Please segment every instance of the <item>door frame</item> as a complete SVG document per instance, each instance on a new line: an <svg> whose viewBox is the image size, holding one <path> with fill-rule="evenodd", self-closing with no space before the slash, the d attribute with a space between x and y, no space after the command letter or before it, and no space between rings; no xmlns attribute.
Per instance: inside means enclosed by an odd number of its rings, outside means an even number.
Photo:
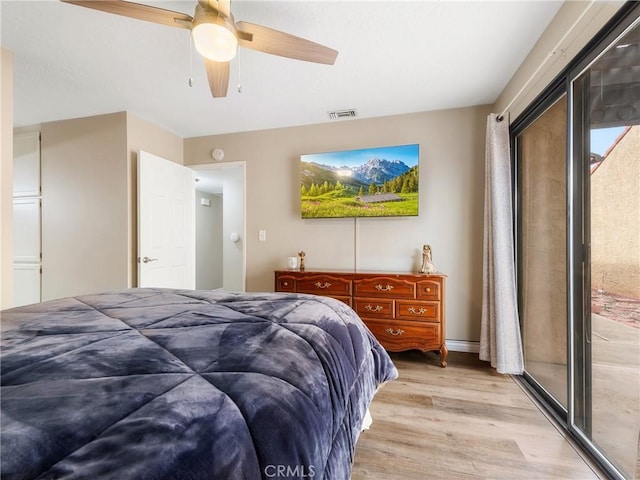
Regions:
<svg viewBox="0 0 640 480"><path fill-rule="evenodd" d="M239 265L241 275L240 283L242 292L246 291L246 253L247 249L246 232L246 219L247 215L246 208L246 194L247 190L246 186L247 182L246 173L246 161L234 161L230 162L226 162L191 165L186 165L196 173L200 171L220 171L232 169L242 169L242 218L240 231L237 232L240 238L241 260L241 265ZM237 268L238 264L232 267L223 262L223 288L230 289L225 286L225 277L229 276L224 274L231 268ZM223 225L223 245L227 244L231 241ZM225 209L224 206L224 190L223 193L223 218ZM238 290L236 287L231 290Z"/></svg>
<svg viewBox="0 0 640 480"><path fill-rule="evenodd" d="M559 409L557 405L537 382L525 372L523 376L523 385L568 435L595 464L603 470L609 478L624 479L623 475L612 463L590 438L591 423L586 413L591 410L590 396L591 384L591 345L587 342L591 334L590 306L589 197L589 170L585 161L590 150L588 140L589 125L583 92L589 86L576 81L595 59L609 48L620 35L635 23L640 13L640 3L627 2L567 66L529 105L513 122L510 127L512 151L512 161L516 163L517 147L516 138L528 125L553 99L560 91L568 95L567 116L567 280L568 323L567 327L568 371L567 385L568 391L568 410ZM514 185L514 200L518 198L518 181ZM520 300L523 294L519 291Z"/></svg>

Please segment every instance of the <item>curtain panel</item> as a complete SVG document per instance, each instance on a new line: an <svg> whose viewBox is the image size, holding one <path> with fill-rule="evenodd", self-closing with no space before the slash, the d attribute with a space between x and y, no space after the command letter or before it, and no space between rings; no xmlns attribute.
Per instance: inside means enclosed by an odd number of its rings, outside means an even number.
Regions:
<svg viewBox="0 0 640 480"><path fill-rule="evenodd" d="M509 374L522 374L524 367L522 344L518 314L515 271L511 162L509 136L509 120L507 115L499 122L499 114L489 114L487 121L485 167L484 239L483 244L483 295L480 344L480 360L491 361L491 366L500 373Z"/></svg>

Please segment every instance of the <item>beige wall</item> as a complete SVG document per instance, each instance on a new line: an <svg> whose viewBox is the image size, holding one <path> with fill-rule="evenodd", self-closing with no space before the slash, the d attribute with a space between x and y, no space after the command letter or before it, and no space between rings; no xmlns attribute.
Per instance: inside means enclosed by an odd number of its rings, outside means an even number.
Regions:
<svg viewBox="0 0 640 480"><path fill-rule="evenodd" d="M135 286L135 212L132 207L135 190L134 164L131 155L140 148L187 165L211 163L210 152L215 146L226 151L225 161L247 161L247 245L247 290L273 290L273 269L285 267L286 257L305 249L308 268L332 268L410 271L419 268L421 246L426 243L432 244L436 266L448 276L448 339L478 340L481 292L482 201L484 152L484 135L487 106L339 122L310 126L186 139L181 159L178 138L151 124L126 113L114 114L126 126L102 124L110 115L47 124L43 126L43 147L55 167L49 185L68 182L61 173L66 169L73 173L72 178L86 176L89 183L82 187L90 200L81 205L74 203L68 193L65 199L58 198L50 208L68 207L76 226L90 236L85 217L93 218L97 226L111 221L118 224L107 236L119 237L103 254L102 258L124 258L124 268L118 260L104 266L106 275L91 285L93 291L108 285ZM421 143L421 185L420 216L415 218L372 219L300 220L298 201L298 155L305 153L406 143ZM567 2L494 104L493 112L502 110L589 4L588 12L562 45L562 53L553 57L510 110L513 120L615 12L623 2ZM54 262L58 269L74 277L82 275L71 267L94 248L93 242L71 241L85 244L79 251L63 247L63 233L43 233L52 252L61 251L61 257ZM96 192L108 195L100 185L91 184L103 173L118 193L111 208L104 208L103 197L96 203ZM64 226L60 212L56 212L42 228ZM267 242L258 242L259 229L267 230ZM121 150L122 158L110 161L112 152ZM86 283L76 277L76 286L81 289ZM69 289L53 289L61 294ZM95 135L96 142L87 140Z"/></svg>
<svg viewBox="0 0 640 480"><path fill-rule="evenodd" d="M156 125L127 112L46 123L39 127L42 133L42 249L43 253L42 300L118 288L137 286L137 154L142 149L181 164L183 160L183 139Z"/></svg>
<svg viewBox="0 0 640 480"><path fill-rule="evenodd" d="M42 176L42 251L43 255L42 300L128 287L129 230L128 177L126 126L126 114L122 112L108 115L45 123L41 126Z"/></svg>
<svg viewBox="0 0 640 480"><path fill-rule="evenodd" d="M1 219L0 226L0 309L11 307L13 300L13 157L13 53L7 50L0 49L0 132L1 147L0 152L0 215Z"/></svg>
<svg viewBox="0 0 640 480"><path fill-rule="evenodd" d="M142 150L180 164L184 164L183 155L183 141L182 137L176 135L153 123L143 119L127 111L126 115L127 141L127 145L129 152L133 155Z"/></svg>
<svg viewBox="0 0 640 480"><path fill-rule="evenodd" d="M591 280L593 289L601 289L610 294L624 295L640 299L640 126L633 126L607 156L604 161L591 176L591 256L592 263Z"/></svg>
<svg viewBox="0 0 640 480"><path fill-rule="evenodd" d="M246 161L247 291L272 291L274 287L274 270L286 268L286 258L302 250L306 252L307 269L353 269L408 272L419 270L422 244L432 244L435 265L447 275L447 339L477 341L479 337L482 281L482 234L484 166L484 137L488 107L484 106L331 123L316 125L185 139L184 164L191 165L211 163L210 151L215 147L225 150L225 161ZM407 218L324 219L304 220L300 219L299 192L299 154L409 143L420 143L420 216ZM259 242L257 232L266 229L267 241Z"/></svg>
<svg viewBox="0 0 640 480"><path fill-rule="evenodd" d="M617 0L615 1L566 1L509 82L494 104L494 112L500 113L515 99L509 111L512 122L546 87L552 81L611 18L625 2ZM522 88L535 73L534 78L519 95ZM574 26L577 19L581 20Z"/></svg>

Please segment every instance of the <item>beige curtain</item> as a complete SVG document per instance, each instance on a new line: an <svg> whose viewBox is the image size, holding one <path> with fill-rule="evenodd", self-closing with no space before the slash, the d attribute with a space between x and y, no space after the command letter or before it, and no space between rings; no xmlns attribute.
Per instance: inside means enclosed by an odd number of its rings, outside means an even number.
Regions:
<svg viewBox="0 0 640 480"><path fill-rule="evenodd" d="M483 297L480 344L480 360L491 361L491 366L500 373L511 374L521 374L523 370L523 355L517 307L513 235L511 169L509 134L509 120L507 116L499 122L497 114L489 114L487 122L485 172L484 236L483 249Z"/></svg>

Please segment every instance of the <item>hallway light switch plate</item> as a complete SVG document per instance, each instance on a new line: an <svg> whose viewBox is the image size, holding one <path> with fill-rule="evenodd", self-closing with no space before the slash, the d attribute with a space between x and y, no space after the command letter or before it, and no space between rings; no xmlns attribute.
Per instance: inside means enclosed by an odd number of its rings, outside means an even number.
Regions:
<svg viewBox="0 0 640 480"><path fill-rule="evenodd" d="M263 242L266 241L266 230L259 230L259 241Z"/></svg>

